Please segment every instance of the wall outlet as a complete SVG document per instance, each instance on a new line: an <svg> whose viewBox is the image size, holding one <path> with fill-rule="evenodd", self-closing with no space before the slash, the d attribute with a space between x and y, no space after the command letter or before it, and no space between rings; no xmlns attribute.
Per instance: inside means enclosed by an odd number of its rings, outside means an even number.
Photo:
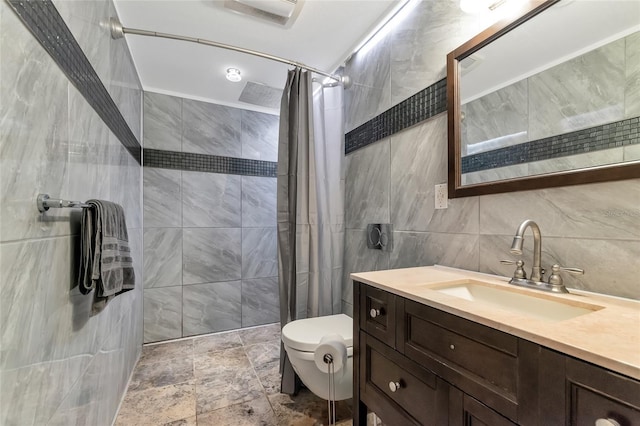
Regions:
<svg viewBox="0 0 640 426"><path fill-rule="evenodd" d="M448 206L448 201L447 183L435 185L435 209L446 209Z"/></svg>

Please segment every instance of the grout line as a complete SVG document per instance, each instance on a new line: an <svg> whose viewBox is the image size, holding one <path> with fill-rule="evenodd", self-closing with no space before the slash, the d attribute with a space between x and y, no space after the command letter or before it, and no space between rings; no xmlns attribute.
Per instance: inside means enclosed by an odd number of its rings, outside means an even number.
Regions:
<svg viewBox="0 0 640 426"><path fill-rule="evenodd" d="M29 237L21 239L16 239L6 240L0 241L0 244L8 244L25 243L46 241L51 240L65 238L71 238L80 237L80 234L63 234L61 235L56 235L37 237ZM138 229L140 228L128 228L128 230Z"/></svg>
<svg viewBox="0 0 640 426"><path fill-rule="evenodd" d="M141 350L134 364L134 368L131 371L125 387L125 390L121 397L116 411L111 423L111 426L114 426L116 422L125 399L129 392L128 391L130 384L139 361L141 357L142 352Z"/></svg>
<svg viewBox="0 0 640 426"><path fill-rule="evenodd" d="M261 379L256 370L254 363L247 353L246 348L260 343L255 343L250 345L245 346L243 342L242 348L244 353L250 364L255 376L256 377L261 388L264 396L268 403L275 418L275 410L264 385ZM261 344L265 342L260 342Z"/></svg>
<svg viewBox="0 0 640 426"><path fill-rule="evenodd" d="M243 219L244 205L244 176L241 176L240 179L240 221L241 237L240 246L240 325L242 329L243 323L243 311L244 311L242 302L243 298L243 282L245 277L243 275L244 266L243 261L245 257L243 248L244 234L244 223ZM244 343L241 337L239 338L244 345Z"/></svg>
<svg viewBox="0 0 640 426"><path fill-rule="evenodd" d="M226 334L248 330L257 329L263 327L271 326L280 323L278 322L271 323L234 329L203 334L201 334L171 339L155 342L151 342L143 344L143 347L148 346L155 346L175 342L190 340L194 340L198 338L207 337L218 335Z"/></svg>
<svg viewBox="0 0 640 426"><path fill-rule="evenodd" d="M182 232L181 245L181 270L180 274L181 294L180 306L181 312L180 316L181 326L181 336L184 337L185 335L184 324L184 263L185 265L184 256L184 187L184 179L183 172L181 169L180 174L180 200L181 220L180 220ZM181 103L181 123L182 121L182 100ZM182 141L181 143L181 149L182 147ZM195 376L195 370L194 372L194 378ZM182 139L182 132L181 137Z"/></svg>
<svg viewBox="0 0 640 426"><path fill-rule="evenodd" d="M194 404L195 402L194 411L194 415L196 418L196 424L197 426L198 416L198 380L196 376L195 349L195 345L192 345L192 371L194 379L194 383L193 387L194 391Z"/></svg>

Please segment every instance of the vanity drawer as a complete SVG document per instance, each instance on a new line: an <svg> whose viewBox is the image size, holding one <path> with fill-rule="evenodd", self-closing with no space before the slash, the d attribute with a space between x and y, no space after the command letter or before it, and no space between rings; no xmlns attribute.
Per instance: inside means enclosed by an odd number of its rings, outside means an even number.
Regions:
<svg viewBox="0 0 640 426"><path fill-rule="evenodd" d="M370 334L388 345L395 348L396 344L395 339L396 328L395 323L396 308L395 304L396 296L392 294L368 285L356 283L361 286L360 297L360 328L365 330Z"/></svg>
<svg viewBox="0 0 640 426"><path fill-rule="evenodd" d="M610 419L622 426L640 425L640 382L566 356L566 365L567 395L569 399L570 426L594 425L598 419ZM603 424L617 424L603 422Z"/></svg>
<svg viewBox="0 0 640 426"><path fill-rule="evenodd" d="M406 424L439 425L448 423L448 393L449 385L430 371L426 370L365 333L361 333L361 341L363 345L363 349L360 354L361 376L364 380L361 397L372 410L379 413L400 412L398 418L381 418L387 424Z"/></svg>
<svg viewBox="0 0 640 426"><path fill-rule="evenodd" d="M409 300L402 299L398 304L403 321L399 321L398 338L398 349L408 357L415 360L452 384L515 421L517 417L518 378L520 370L518 352L519 338Z"/></svg>

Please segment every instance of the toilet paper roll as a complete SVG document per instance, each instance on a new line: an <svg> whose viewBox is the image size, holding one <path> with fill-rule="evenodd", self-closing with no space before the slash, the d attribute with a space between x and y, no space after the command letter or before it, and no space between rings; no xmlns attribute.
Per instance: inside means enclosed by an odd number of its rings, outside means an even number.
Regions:
<svg viewBox="0 0 640 426"><path fill-rule="evenodd" d="M329 373L329 364L325 362L325 355L330 355L333 360L333 371L336 373L340 372L345 367L347 360L347 348L344 340L340 334L330 334L322 337L318 346L314 352L314 358L316 366L324 373Z"/></svg>

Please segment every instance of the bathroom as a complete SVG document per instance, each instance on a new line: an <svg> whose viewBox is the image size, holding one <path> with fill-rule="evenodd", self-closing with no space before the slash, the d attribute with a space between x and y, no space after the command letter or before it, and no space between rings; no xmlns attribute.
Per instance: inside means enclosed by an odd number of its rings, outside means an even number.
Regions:
<svg viewBox="0 0 640 426"><path fill-rule="evenodd" d="M218 104L205 94L183 94L143 81L132 35L112 39L107 18L119 16L126 27L126 8L146 3L121 0L43 1L40 39L46 39L56 11L72 34L91 67L105 91L85 93L60 67L13 10L18 2L0 1L0 155L0 320L2 335L0 342L0 425L236 424L327 424L326 402L303 390L297 398L279 393L280 316L276 246L276 181L273 163L277 161L279 97L271 109ZM448 115L445 107L423 120L388 136L340 148L344 192L342 261L328 313L355 316L351 273L433 265L511 277L514 268L498 261L513 258L508 249L518 226L524 219L535 219L543 235L542 264L584 268L585 275L564 277L567 287L636 300L640 298L640 178L449 198L447 209L435 209L435 186L448 183ZM343 92L343 133L356 136L360 127L423 90L443 91L441 80L447 76L447 55L490 25L497 17L464 12L458 0L411 0L396 17L338 70L352 81ZM114 298L99 315L91 315L91 301L76 288L82 209L50 209L41 215L36 208L37 195L44 194L68 200L104 199L120 204L124 210L136 279L135 288ZM223 365L232 377L250 376L255 386L234 388L243 398L199 404L197 372L181 370L186 364L198 369L197 358L203 358L200 372L224 361L223 353L235 353L243 360ZM186 152L261 161L265 168L253 173L207 173L170 164ZM640 49L629 49L629 116L639 116ZM393 224L391 250L367 249L367 226L372 223ZM198 146L198 137L231 131L240 150L222 153ZM135 375L161 347L173 352L156 382ZM359 36L364 40L374 24L395 9L389 0ZM338 420L348 425L352 406L338 403ZM531 241L527 240L524 257L527 273L531 265ZM144 420L126 421L122 410L141 413ZM234 248L211 249L211 242L234 241ZM226 198L200 198L202 187ZM228 122L244 123L231 130L221 128ZM218 269L203 268L214 257ZM138 395L139 406L125 398ZM211 120L188 124L204 115ZM151 23L141 28L162 31ZM345 59L344 51L335 53L335 59ZM219 50L202 47L213 56Z"/></svg>

